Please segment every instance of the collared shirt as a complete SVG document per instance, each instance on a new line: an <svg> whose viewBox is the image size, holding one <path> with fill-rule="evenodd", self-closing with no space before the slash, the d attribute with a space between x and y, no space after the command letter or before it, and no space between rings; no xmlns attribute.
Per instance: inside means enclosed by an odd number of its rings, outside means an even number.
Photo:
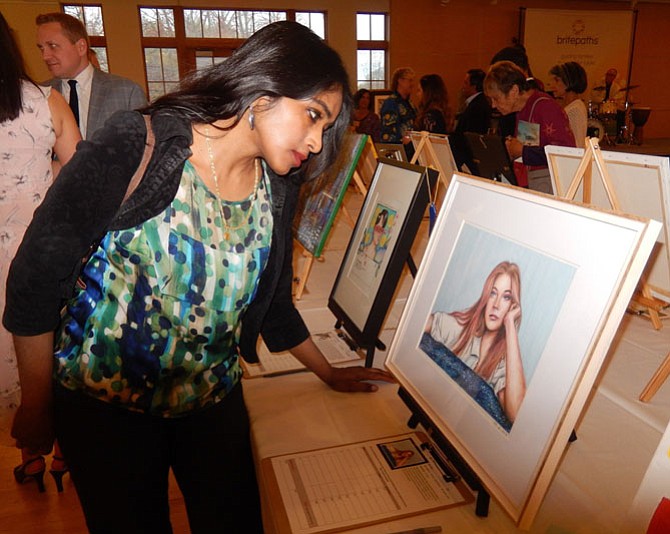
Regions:
<svg viewBox="0 0 670 534"><path fill-rule="evenodd" d="M74 79L77 83L77 91L79 111L79 128L83 139L87 138L86 137L88 112L90 101L93 75L94 73L94 67L89 63L87 67L80 72L75 78L65 78L61 80L61 92L64 96L65 100L69 102L70 92L70 87L67 80Z"/></svg>
<svg viewBox="0 0 670 534"><path fill-rule="evenodd" d="M477 92L469 97L465 100L465 107L467 107L480 93L481 95L481 91L479 92Z"/></svg>

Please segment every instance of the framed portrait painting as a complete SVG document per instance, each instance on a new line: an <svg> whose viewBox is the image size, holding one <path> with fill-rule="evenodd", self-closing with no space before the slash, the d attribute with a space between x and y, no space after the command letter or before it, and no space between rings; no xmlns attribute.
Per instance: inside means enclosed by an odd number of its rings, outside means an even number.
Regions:
<svg viewBox="0 0 670 534"><path fill-rule="evenodd" d="M358 218L329 298L328 306L359 346L365 348L374 346L400 276L429 201L429 190L433 188L437 179L437 171L397 161L380 159L373 180Z"/></svg>
<svg viewBox="0 0 670 534"><path fill-rule="evenodd" d="M454 175L385 363L405 390L479 478L485 488L522 528L529 526L543 498L660 229L660 223L601 212L528 191L458 173Z"/></svg>

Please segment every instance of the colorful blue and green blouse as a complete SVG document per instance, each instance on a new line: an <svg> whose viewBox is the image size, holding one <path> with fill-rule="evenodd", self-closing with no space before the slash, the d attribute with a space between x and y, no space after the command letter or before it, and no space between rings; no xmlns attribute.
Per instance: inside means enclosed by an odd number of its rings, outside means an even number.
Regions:
<svg viewBox="0 0 670 534"><path fill-rule="evenodd" d="M66 388L84 390L94 397L132 409L165 417L178 416L220 401L242 377L237 349L240 332L240 318L255 295L260 275L267 264L272 236L271 192L265 171L256 195L240 202L224 202L210 191L187 160L177 194L168 208L162 213L133 228L109 232L82 272L86 288L78 291L69 303L56 340L56 379Z"/></svg>

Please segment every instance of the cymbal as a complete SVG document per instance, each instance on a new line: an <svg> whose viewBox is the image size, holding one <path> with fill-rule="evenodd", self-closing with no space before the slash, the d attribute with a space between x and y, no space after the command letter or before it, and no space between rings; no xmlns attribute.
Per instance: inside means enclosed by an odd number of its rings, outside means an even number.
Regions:
<svg viewBox="0 0 670 534"><path fill-rule="evenodd" d="M637 84L639 85L631 85L627 87L623 87L619 88L619 91L624 91L638 88L641 85ZM606 90L606 86L597 86L592 89L595 91L601 91Z"/></svg>

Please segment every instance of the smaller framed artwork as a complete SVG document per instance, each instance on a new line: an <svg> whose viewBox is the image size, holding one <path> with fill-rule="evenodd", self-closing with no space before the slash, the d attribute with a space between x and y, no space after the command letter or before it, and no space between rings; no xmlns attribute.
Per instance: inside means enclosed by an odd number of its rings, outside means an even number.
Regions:
<svg viewBox="0 0 670 534"><path fill-rule="evenodd" d="M438 171L393 160L380 159L373 180L358 218L329 298L328 306L359 346L365 348L374 347L400 276L429 201L429 191L435 186Z"/></svg>
<svg viewBox="0 0 670 534"><path fill-rule="evenodd" d="M504 509L523 528L529 528L555 472L660 230L660 223L596 210L528 191L456 173L452 180L385 363L406 391Z"/></svg>
<svg viewBox="0 0 670 534"><path fill-rule="evenodd" d="M407 162L407 158L405 150L403 144L387 143L376 143L375 148L377 152L378 158L383 158L392 160L396 161Z"/></svg>
<svg viewBox="0 0 670 534"><path fill-rule="evenodd" d="M340 154L335 164L316 179L303 186L297 210L299 216L295 218L294 226L298 242L310 253L315 257L320 257L327 238L349 183L358 163L359 159L368 139L367 135L348 133L343 144Z"/></svg>
<svg viewBox="0 0 670 534"><path fill-rule="evenodd" d="M500 136L493 134L480 134L472 132L466 132L464 135L468 147L472 156L472 160L477 169L471 169L477 176L508 184L517 185L516 177L514 173L513 166L503 140Z"/></svg>
<svg viewBox="0 0 670 534"><path fill-rule="evenodd" d="M371 90L373 101L373 110L377 115L381 117L381 109L384 102L393 92L389 90Z"/></svg>

